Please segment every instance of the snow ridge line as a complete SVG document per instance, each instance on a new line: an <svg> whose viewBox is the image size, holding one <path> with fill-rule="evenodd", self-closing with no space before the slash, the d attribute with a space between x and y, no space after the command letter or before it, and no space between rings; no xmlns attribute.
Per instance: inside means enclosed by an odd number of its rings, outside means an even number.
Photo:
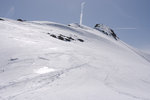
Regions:
<svg viewBox="0 0 150 100"><path fill-rule="evenodd" d="M122 42L121 43L123 44L128 48L138 55L144 59L148 62L150 63L150 60L146 58L146 57L139 53L134 49L126 44Z"/></svg>

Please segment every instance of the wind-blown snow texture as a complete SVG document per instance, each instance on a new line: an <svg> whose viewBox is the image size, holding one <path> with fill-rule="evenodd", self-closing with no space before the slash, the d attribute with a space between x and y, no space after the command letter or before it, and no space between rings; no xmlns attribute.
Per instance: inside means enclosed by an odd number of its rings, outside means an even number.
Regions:
<svg viewBox="0 0 150 100"><path fill-rule="evenodd" d="M150 55L143 53L136 49L126 44L120 40L116 40L106 35L95 29L86 26L82 26L75 24L70 24L69 26L51 22L41 21L16 21L4 18L4 20L0 20L0 100L150 100ZM48 33L59 36L60 34L66 38L71 37L75 40L68 41L62 40L55 37L50 36ZM84 40L84 42L78 41L78 39Z"/></svg>

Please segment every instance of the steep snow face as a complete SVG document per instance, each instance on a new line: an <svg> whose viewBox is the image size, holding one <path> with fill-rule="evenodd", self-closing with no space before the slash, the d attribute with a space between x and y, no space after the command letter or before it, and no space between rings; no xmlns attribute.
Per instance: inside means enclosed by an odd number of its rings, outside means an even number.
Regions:
<svg viewBox="0 0 150 100"><path fill-rule="evenodd" d="M121 41L122 40L116 40L104 34L98 30L85 26L79 26L76 24L72 24L69 26L56 23L52 22L40 21L31 21L33 22L25 21L21 22L3 18L4 20L0 20L0 100L67 100L150 100L150 56L137 50ZM70 41L65 40L70 38ZM82 43L79 39L83 40Z"/></svg>

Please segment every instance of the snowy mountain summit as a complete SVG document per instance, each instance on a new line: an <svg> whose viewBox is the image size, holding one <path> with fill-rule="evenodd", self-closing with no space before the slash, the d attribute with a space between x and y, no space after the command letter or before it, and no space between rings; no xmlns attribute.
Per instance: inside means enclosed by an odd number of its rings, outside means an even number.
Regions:
<svg viewBox="0 0 150 100"><path fill-rule="evenodd" d="M84 25L74 24L65 25L53 22L45 21L27 21L19 19L17 20L13 20L4 18L0 18L0 100L150 100L150 55L142 52L132 47L118 39L114 31L110 28L103 25L98 24L93 28Z"/></svg>
<svg viewBox="0 0 150 100"><path fill-rule="evenodd" d="M96 24L94 28L109 36L112 37L117 40L118 38L114 31L110 28L107 26L103 24Z"/></svg>

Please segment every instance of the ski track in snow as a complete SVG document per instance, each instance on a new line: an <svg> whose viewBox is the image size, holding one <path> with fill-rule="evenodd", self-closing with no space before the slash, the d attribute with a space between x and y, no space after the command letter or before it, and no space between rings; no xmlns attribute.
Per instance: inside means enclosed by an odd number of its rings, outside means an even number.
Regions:
<svg viewBox="0 0 150 100"><path fill-rule="evenodd" d="M86 64L89 64L87 63L83 63L85 64L78 65L73 67L67 68L63 70L58 71L46 74L39 75L35 77L31 78L28 78L24 80L18 81L20 80L16 81L9 82L9 84L4 86L0 86L0 93L3 93L3 91L7 91L12 90L14 89L14 92L16 87L17 89L19 85L20 86L23 86L23 84L27 84L26 85L30 84L32 86L33 84L37 85L35 84L39 84L39 85L31 87L22 91L20 91L20 93L13 95L10 96L2 99L3 100L10 100L21 94L28 93L26 92L34 91L50 84L56 80L60 78L59 77L63 74L67 73L68 71L73 70L79 68L85 67ZM1 96L0 99L2 98Z"/></svg>
<svg viewBox="0 0 150 100"><path fill-rule="evenodd" d="M115 92L116 92L122 95L128 96L132 98L134 98L138 100L150 100L149 98L146 98L138 96L132 95L134 94L124 92L112 86L111 85L111 84L105 82L105 85L111 89Z"/></svg>

